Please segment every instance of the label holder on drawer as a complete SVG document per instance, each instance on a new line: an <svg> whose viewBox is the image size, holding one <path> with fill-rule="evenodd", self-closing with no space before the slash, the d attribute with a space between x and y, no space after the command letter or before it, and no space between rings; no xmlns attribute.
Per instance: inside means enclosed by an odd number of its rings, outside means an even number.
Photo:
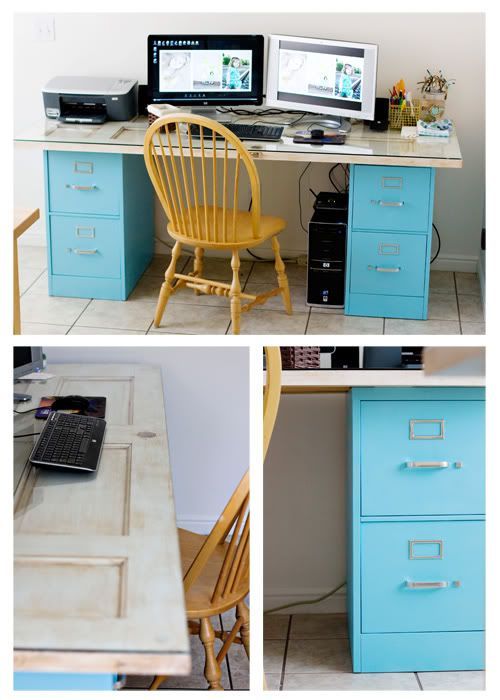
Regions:
<svg viewBox="0 0 500 700"><path fill-rule="evenodd" d="M410 419L410 440L444 440L445 436L445 419ZM417 434L416 430L419 425L423 427L425 424L430 425L439 425L439 434Z"/></svg>
<svg viewBox="0 0 500 700"><path fill-rule="evenodd" d="M416 560L443 559L444 554L443 541L441 540L409 540L409 560ZM436 554L417 554L415 551L417 545L436 545L438 553Z"/></svg>
<svg viewBox="0 0 500 700"><path fill-rule="evenodd" d="M95 238L95 227L91 226L75 226L75 233L77 237L90 239Z"/></svg>
<svg viewBox="0 0 500 700"><path fill-rule="evenodd" d="M74 161L74 168L73 172L81 174L93 174L94 170L94 166L93 162Z"/></svg>
<svg viewBox="0 0 500 700"><path fill-rule="evenodd" d="M381 184L382 188L387 189L402 189L403 185L403 179L400 175L399 177L395 176L392 177L384 176L381 179Z"/></svg>

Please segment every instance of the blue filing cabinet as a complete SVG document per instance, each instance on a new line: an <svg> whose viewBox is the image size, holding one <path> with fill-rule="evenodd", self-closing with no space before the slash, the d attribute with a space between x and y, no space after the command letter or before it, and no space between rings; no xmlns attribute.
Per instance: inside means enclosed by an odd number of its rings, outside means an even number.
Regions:
<svg viewBox="0 0 500 700"><path fill-rule="evenodd" d="M387 166L354 165L350 169L349 218L347 253L345 314L352 315L422 319L427 319L427 312L434 189L434 168Z"/></svg>
<svg viewBox="0 0 500 700"><path fill-rule="evenodd" d="M469 670L484 668L484 476L484 388L433 388L354 388L350 396L350 466L348 484L348 598L349 632L354 672L383 672Z"/></svg>
<svg viewBox="0 0 500 700"><path fill-rule="evenodd" d="M153 192L142 156L115 153L81 153L69 151L45 151L45 165L49 290L51 296L86 297L125 301L151 260L154 247L153 210Z"/></svg>
<svg viewBox="0 0 500 700"><path fill-rule="evenodd" d="M16 672L14 675L14 690L30 690L34 691L47 690L113 690L118 679L118 675L108 674L87 674L65 673L47 673L25 672Z"/></svg>

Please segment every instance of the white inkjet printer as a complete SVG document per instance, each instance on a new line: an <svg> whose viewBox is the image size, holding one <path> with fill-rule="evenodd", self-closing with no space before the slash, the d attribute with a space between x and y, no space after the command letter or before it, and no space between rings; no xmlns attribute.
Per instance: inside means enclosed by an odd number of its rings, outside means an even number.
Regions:
<svg viewBox="0 0 500 700"><path fill-rule="evenodd" d="M50 80L43 90L44 109L46 117L72 123L101 124L107 120L120 121L129 121L138 114L138 84L136 80L100 77L68 76L59 76Z"/></svg>

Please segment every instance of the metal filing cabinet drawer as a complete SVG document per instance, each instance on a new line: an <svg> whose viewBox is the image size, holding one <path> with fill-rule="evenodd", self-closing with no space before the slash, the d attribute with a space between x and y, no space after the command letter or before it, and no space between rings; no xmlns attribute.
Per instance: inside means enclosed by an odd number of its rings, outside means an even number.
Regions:
<svg viewBox="0 0 500 700"><path fill-rule="evenodd" d="M484 401L445 401L435 400L409 401L361 401L361 419L363 427L361 438L361 515L423 515L484 514Z"/></svg>
<svg viewBox="0 0 500 700"><path fill-rule="evenodd" d="M76 217L53 215L51 219L51 248L52 270L54 275L72 275L90 277L100 277L119 278L121 274L121 223L115 219L84 217Z"/></svg>
<svg viewBox="0 0 500 700"><path fill-rule="evenodd" d="M429 227L429 214L433 204L430 199L431 185L431 168L420 168L388 166L356 166L351 184L354 201L352 212L352 229L408 231L417 231L426 232Z"/></svg>
<svg viewBox="0 0 500 700"><path fill-rule="evenodd" d="M425 280L425 259L427 240L423 235L378 233L352 232L352 254L350 284L351 293L394 295L421 296Z"/></svg>
<svg viewBox="0 0 500 700"><path fill-rule="evenodd" d="M484 523L479 521L430 522L397 522L363 523L361 536L362 626L362 633L374 633L484 630Z"/></svg>
<svg viewBox="0 0 500 700"><path fill-rule="evenodd" d="M47 165L47 177L49 188L48 204L51 212L80 213L112 215L119 215L122 192L122 155L109 154L60 152L48 152Z"/></svg>

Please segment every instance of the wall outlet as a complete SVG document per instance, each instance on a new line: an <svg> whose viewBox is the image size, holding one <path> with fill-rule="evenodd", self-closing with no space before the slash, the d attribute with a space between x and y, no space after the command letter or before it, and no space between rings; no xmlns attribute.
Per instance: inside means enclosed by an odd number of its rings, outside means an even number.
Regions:
<svg viewBox="0 0 500 700"><path fill-rule="evenodd" d="M44 42L50 42L55 40L55 15L45 14L36 15L33 21L33 36L35 41Z"/></svg>
<svg viewBox="0 0 500 700"><path fill-rule="evenodd" d="M307 255L299 255L297 259L297 264L301 266L307 266Z"/></svg>

